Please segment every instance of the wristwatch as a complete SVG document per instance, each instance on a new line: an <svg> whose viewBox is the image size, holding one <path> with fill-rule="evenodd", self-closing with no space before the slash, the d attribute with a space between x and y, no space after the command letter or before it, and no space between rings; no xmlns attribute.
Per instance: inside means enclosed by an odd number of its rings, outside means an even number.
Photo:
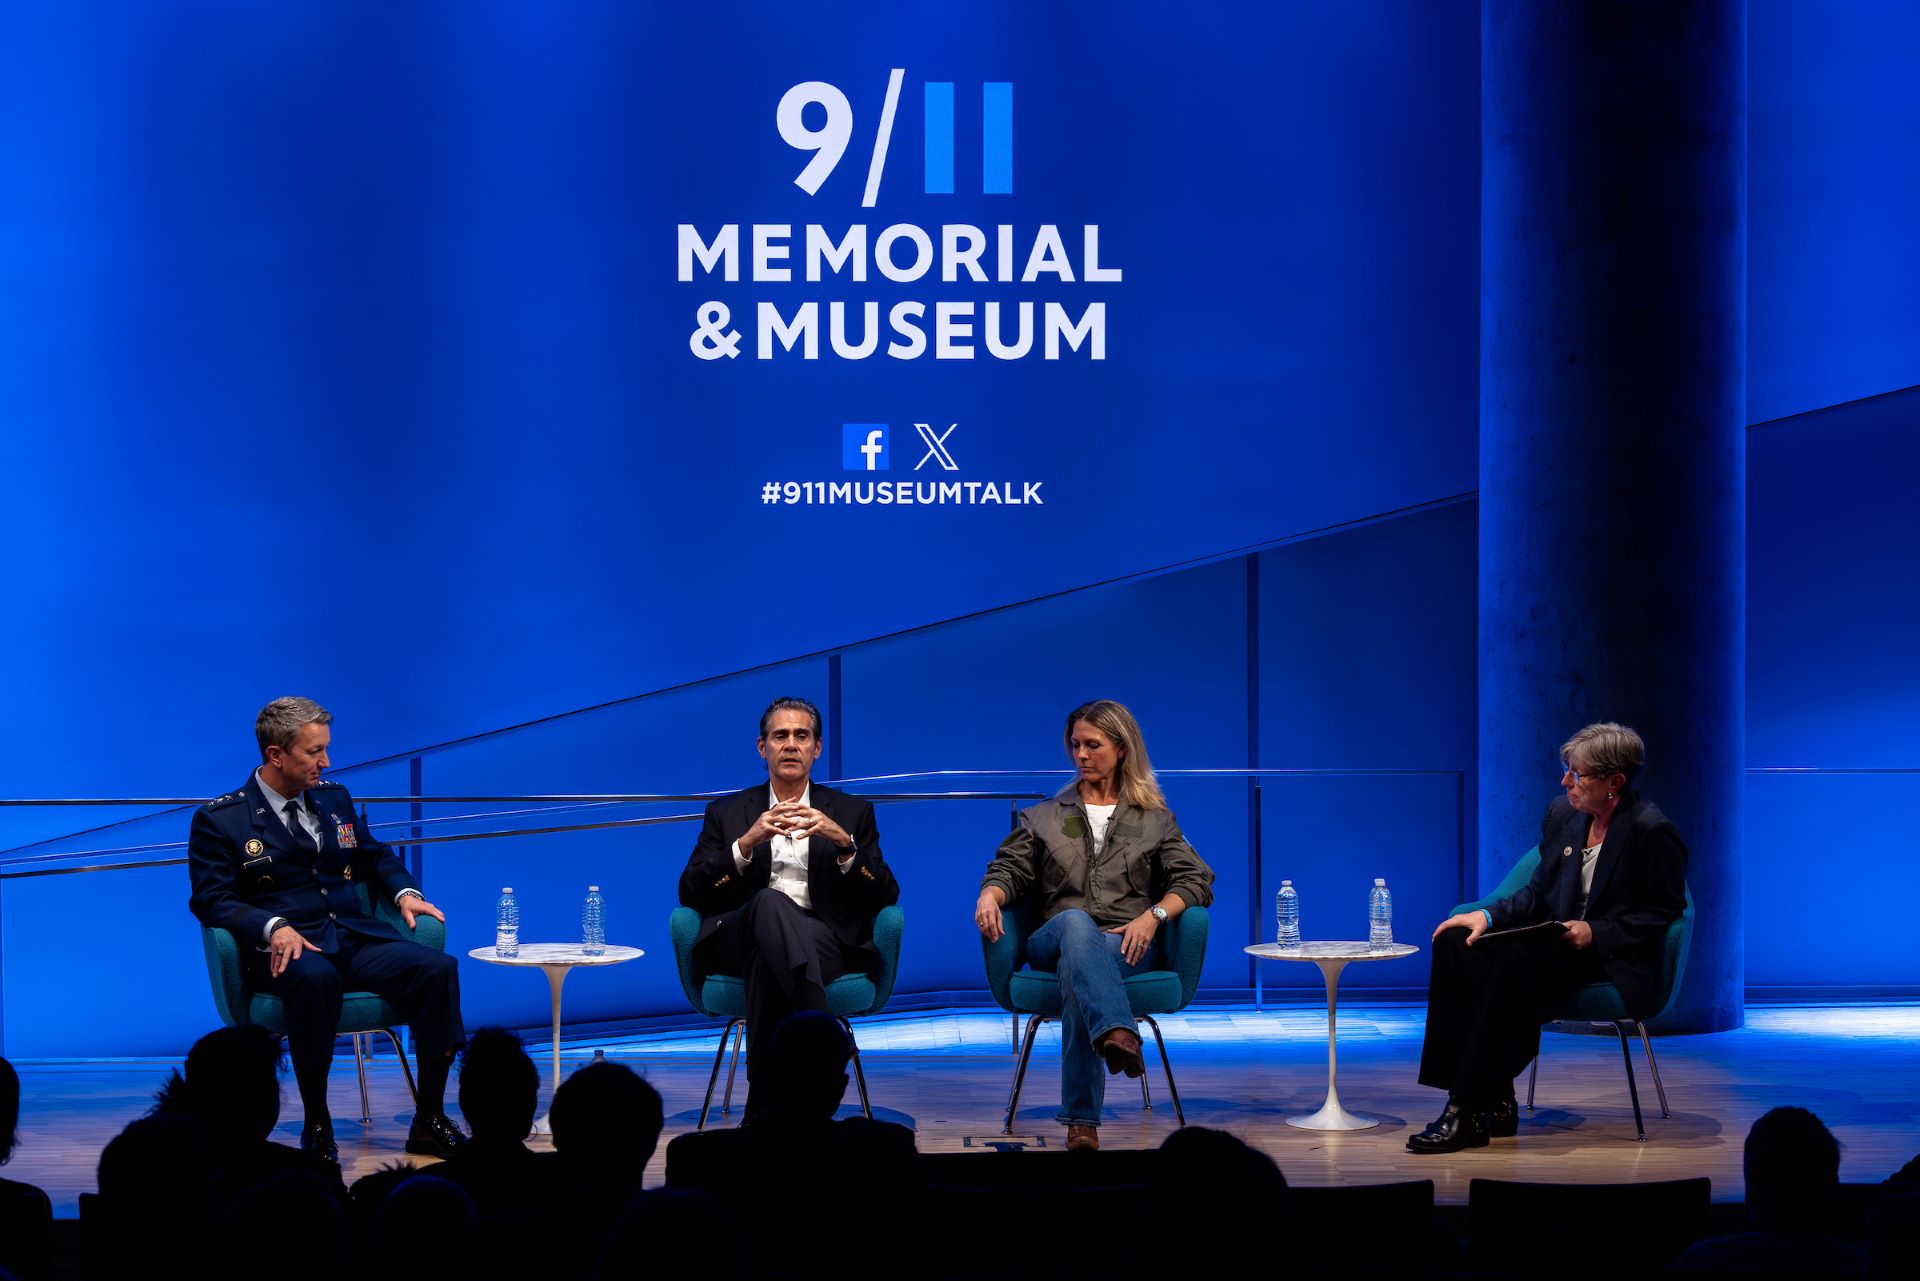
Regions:
<svg viewBox="0 0 1920 1281"><path fill-rule="evenodd" d="M1157 904L1149 908L1149 912L1159 922L1164 924L1168 918L1167 910Z"/></svg>

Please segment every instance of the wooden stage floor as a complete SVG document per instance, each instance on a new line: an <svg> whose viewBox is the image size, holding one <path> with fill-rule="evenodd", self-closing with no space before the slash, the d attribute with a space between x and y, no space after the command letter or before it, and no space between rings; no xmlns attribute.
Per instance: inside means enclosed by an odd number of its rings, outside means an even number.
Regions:
<svg viewBox="0 0 1920 1281"><path fill-rule="evenodd" d="M1793 1104L1813 1109L1840 1138L1843 1181L1878 1182L1920 1152L1920 1005L1751 1008L1746 1027L1735 1032L1654 1041L1674 1116L1662 1120L1643 1056L1636 1062L1650 1141L1636 1143L1617 1043L1613 1036L1547 1035L1536 1112L1523 1112L1520 1138L1451 1157L1419 1158L1404 1152L1404 1139L1438 1112L1439 1097L1414 1083L1424 1006L1341 1003L1339 1092L1346 1108L1382 1117L1378 1128L1334 1135L1292 1129L1283 1117L1317 1110L1326 1085L1325 1010L1305 1006L1200 1008L1161 1020L1189 1123L1226 1128L1270 1153L1294 1185L1319 1186L1432 1178L1440 1204L1463 1204L1471 1178L1598 1182L1709 1176L1716 1201L1742 1197L1741 1147L1750 1122L1773 1106ZM997 1142L1014 1063L1007 1015L962 1009L911 1014L856 1023L875 1115L914 1126L922 1152L964 1151ZM46 1188L62 1218L75 1215L77 1194L93 1189L99 1151L121 1126L143 1113L173 1060L18 1061L23 1089L20 1145L5 1174ZM598 1050L647 1074L666 1101L668 1137L693 1127L717 1040L709 1031L563 1041L563 1062L576 1067ZM374 1125L361 1127L352 1061L343 1044L333 1075L333 1111L349 1179L400 1158L411 1104L391 1053L372 1061ZM1105 1146L1155 1147L1176 1125L1150 1046L1154 1108L1143 1112L1137 1084L1110 1077L1102 1136ZM1015 1131L1056 1148L1065 1133L1051 1118L1057 1103L1057 1033L1048 1028L1037 1046ZM289 1079L286 1116L276 1138L296 1142L298 1107ZM547 1075L546 1042L528 1044ZM648 1182L662 1178L664 1138Z"/></svg>

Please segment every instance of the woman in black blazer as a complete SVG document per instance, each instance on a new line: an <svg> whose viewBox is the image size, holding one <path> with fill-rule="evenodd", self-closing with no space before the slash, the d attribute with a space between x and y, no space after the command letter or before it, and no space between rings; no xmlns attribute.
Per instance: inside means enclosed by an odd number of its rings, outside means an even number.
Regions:
<svg viewBox="0 0 1920 1281"><path fill-rule="evenodd" d="M1644 760L1644 743L1631 728L1610 722L1584 727L1561 746L1563 796L1550 803L1542 824L1539 864L1527 886L1488 908L1450 917L1434 930L1428 1014L1419 1081L1449 1093L1444 1111L1424 1131L1409 1137L1407 1147L1415 1153L1450 1153L1518 1132L1513 1080L1539 1052L1539 1026L1589 982L1613 981L1635 1019L1655 1015L1666 928L1684 912L1687 851L1671 821L1629 787Z"/></svg>

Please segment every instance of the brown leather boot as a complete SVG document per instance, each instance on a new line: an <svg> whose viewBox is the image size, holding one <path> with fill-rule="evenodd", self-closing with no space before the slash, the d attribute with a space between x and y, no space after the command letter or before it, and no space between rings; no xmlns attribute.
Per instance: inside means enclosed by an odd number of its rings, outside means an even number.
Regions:
<svg viewBox="0 0 1920 1281"><path fill-rule="evenodd" d="M1113 1029L1097 1042L1095 1047L1103 1058L1110 1074L1125 1073L1128 1077L1137 1078L1144 1075L1145 1067L1140 1039L1132 1030L1123 1027Z"/></svg>
<svg viewBox="0 0 1920 1281"><path fill-rule="evenodd" d="M1070 1124L1067 1131L1066 1147L1068 1151L1084 1150L1096 1152L1099 1148L1098 1128L1092 1125Z"/></svg>

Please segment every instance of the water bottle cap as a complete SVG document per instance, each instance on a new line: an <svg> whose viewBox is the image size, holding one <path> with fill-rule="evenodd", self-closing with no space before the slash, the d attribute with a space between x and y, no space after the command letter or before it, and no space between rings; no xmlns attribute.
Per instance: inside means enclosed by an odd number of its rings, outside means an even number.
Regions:
<svg viewBox="0 0 1920 1281"><path fill-rule="evenodd" d="M596 885L589 885L589 893L599 893L600 887Z"/></svg>
<svg viewBox="0 0 1920 1281"><path fill-rule="evenodd" d="M502 892L504 894L509 894L513 893L512 887L503 887Z"/></svg>
<svg viewBox="0 0 1920 1281"><path fill-rule="evenodd" d="M1283 879L1282 883L1282 887L1289 887L1293 884L1290 879Z"/></svg>
<svg viewBox="0 0 1920 1281"><path fill-rule="evenodd" d="M1384 878L1374 878L1374 885L1378 887L1385 887L1385 882Z"/></svg>

